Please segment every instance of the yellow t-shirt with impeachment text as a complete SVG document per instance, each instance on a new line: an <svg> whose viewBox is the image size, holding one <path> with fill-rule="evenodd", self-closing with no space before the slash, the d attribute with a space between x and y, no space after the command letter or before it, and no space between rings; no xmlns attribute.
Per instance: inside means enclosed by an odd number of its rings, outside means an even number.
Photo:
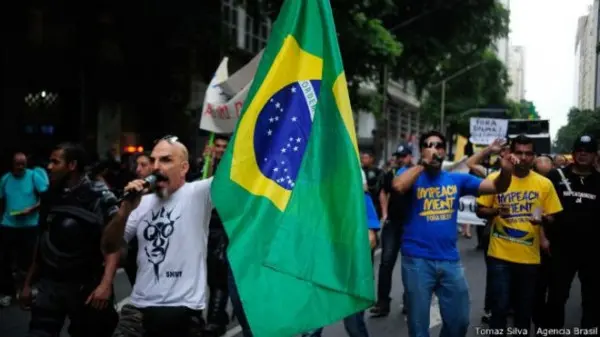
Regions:
<svg viewBox="0 0 600 337"><path fill-rule="evenodd" d="M525 264L540 264L540 226L532 224L530 220L536 208L541 208L544 215L550 215L562 211L562 206L555 189L550 180L539 174L532 171L525 177L520 178L513 175L510 185L506 192L501 194L480 196L476 202L484 207L507 208L509 215L496 216L493 221L490 233L490 242L488 250L488 256L511 262ZM499 173L491 173L487 179L495 179Z"/></svg>

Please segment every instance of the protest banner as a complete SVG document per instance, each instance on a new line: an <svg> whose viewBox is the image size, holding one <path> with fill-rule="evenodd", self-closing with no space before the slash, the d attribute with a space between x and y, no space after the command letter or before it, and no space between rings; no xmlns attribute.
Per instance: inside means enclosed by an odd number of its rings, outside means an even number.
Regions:
<svg viewBox="0 0 600 337"><path fill-rule="evenodd" d="M475 145L490 145L495 139L502 138L506 138L508 127L508 120L503 119L485 118L470 118L470 142Z"/></svg>
<svg viewBox="0 0 600 337"><path fill-rule="evenodd" d="M262 53L262 51L247 64L231 76L228 76L227 61L227 57L222 61L213 79L206 90L205 98L199 128L205 130L215 133L224 134L228 134L233 132L238 120L242 108L258 66Z"/></svg>

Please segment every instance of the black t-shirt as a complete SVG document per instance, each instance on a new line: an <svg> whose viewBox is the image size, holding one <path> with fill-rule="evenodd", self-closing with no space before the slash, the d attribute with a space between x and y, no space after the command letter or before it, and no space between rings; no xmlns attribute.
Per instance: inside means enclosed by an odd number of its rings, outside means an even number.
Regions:
<svg viewBox="0 0 600 337"><path fill-rule="evenodd" d="M383 184L382 188L385 193L389 194L388 205L388 219L391 223L396 224L401 224L403 221L403 217L406 212L405 211L406 205L408 200L405 196L399 193L393 188L392 184L393 180L396 176L397 170L393 169L386 173L383 180Z"/></svg>
<svg viewBox="0 0 600 337"><path fill-rule="evenodd" d="M363 168L367 181L368 191L372 199L378 214L381 218L381 207L379 199L379 194L382 187L382 183L384 172L380 169L376 167L369 168Z"/></svg>
<svg viewBox="0 0 600 337"><path fill-rule="evenodd" d="M594 170L590 175L584 176L576 174L572 171L573 165L561 169L565 178L564 180L557 169L550 171L547 177L551 180L557 192L559 198L564 210L555 216L555 222L549 225L548 231L551 238L559 241L576 245L587 239L597 240L598 235L600 235L600 228L597 222L597 213L600 208L600 173Z"/></svg>

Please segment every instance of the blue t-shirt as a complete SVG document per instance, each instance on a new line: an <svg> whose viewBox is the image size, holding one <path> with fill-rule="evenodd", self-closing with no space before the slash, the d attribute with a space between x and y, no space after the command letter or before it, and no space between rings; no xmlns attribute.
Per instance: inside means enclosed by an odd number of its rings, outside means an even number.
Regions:
<svg viewBox="0 0 600 337"><path fill-rule="evenodd" d="M424 172L419 176L411 189L406 195L408 201L406 219L401 247L402 254L406 256L436 260L455 261L459 260L459 253L457 247L457 213L460 197L467 195L476 195L483 179L467 174L442 171L437 175L433 176ZM403 173L405 169L401 169L398 174Z"/></svg>
<svg viewBox="0 0 600 337"><path fill-rule="evenodd" d="M42 175L34 170L27 169L22 177L17 178L11 173L5 174L0 180L0 197L4 203L4 213L0 225L8 227L30 227L39 225L39 212L34 212L28 215L19 216L11 215L11 212L21 211L36 204L39 199L39 194L45 192L48 188L48 180L45 174Z"/></svg>

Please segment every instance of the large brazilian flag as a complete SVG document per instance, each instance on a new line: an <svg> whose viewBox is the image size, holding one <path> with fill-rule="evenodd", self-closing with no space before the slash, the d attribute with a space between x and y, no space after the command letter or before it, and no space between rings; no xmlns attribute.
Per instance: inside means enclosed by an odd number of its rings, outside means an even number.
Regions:
<svg viewBox="0 0 600 337"><path fill-rule="evenodd" d="M216 173L212 187L212 199L223 221L230 240L228 255L246 315L254 335L258 337L285 337L330 324L369 307L374 301L373 273L367 231L367 222L354 123L331 7L328 0L287 0L283 5L268 42L233 137Z"/></svg>

